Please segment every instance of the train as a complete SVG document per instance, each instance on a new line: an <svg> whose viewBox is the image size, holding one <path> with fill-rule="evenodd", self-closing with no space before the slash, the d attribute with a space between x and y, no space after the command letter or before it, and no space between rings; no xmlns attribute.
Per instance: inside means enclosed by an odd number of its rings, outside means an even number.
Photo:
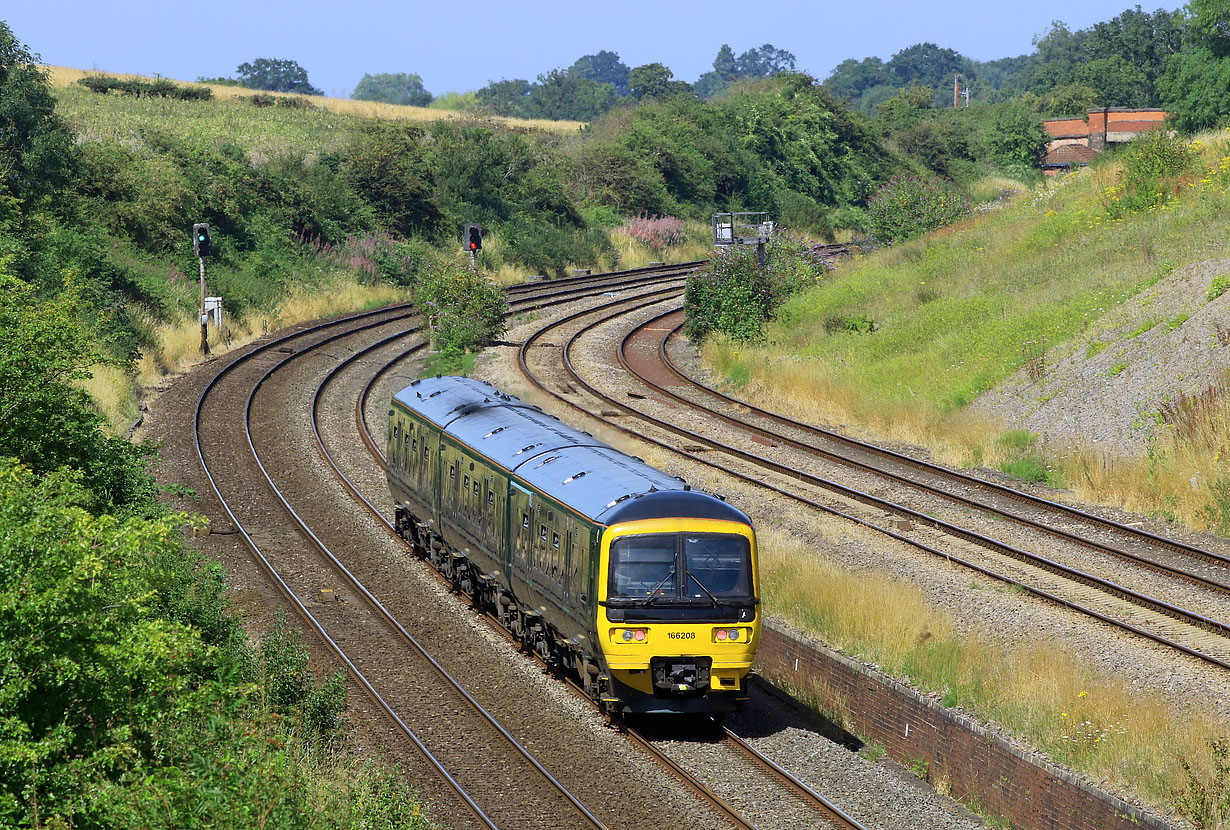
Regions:
<svg viewBox="0 0 1230 830"><path fill-rule="evenodd" d="M755 530L748 516L719 497L701 491L478 379L439 375L415 381L394 395L388 411L386 471L394 506L394 526L417 556L430 561L475 607L494 614L526 652L536 652L560 673L570 674L609 716L699 713L720 718L746 701L748 676L762 630Z"/></svg>

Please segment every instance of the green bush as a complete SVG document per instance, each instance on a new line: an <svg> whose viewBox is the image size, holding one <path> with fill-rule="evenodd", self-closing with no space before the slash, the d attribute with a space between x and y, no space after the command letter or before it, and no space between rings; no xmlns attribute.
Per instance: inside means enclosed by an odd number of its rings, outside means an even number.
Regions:
<svg viewBox="0 0 1230 830"><path fill-rule="evenodd" d="M1181 178L1190 171L1197 155L1184 140L1163 130L1154 130L1143 135L1131 142L1123 152L1124 173L1121 185L1107 189L1103 199L1108 215L1111 219L1159 207L1179 193Z"/></svg>
<svg viewBox="0 0 1230 830"><path fill-rule="evenodd" d="M507 301L503 291L480 275L466 269L453 266L440 268L422 277L414 290L414 301L427 321L431 334L433 348L441 352L459 354L480 349L497 339L504 332L504 315L507 310Z"/></svg>
<svg viewBox="0 0 1230 830"><path fill-rule="evenodd" d="M755 247L729 244L714 250L706 263L688 280L685 292L685 333L693 343L699 343L712 332L720 332L738 341L756 341L762 338L762 327L770 312L770 293L766 276L760 269Z"/></svg>
<svg viewBox="0 0 1230 830"><path fill-rule="evenodd" d="M688 281L685 293L685 334L697 344L715 330L739 341L756 341L763 337L763 325L787 296L812 285L828 270L827 262L814 245L802 238L788 233L779 233L766 247L766 266L761 270L755 246L734 245L722 246L711 252L709 259Z"/></svg>
<svg viewBox="0 0 1230 830"><path fill-rule="evenodd" d="M518 216L501 230L501 236L507 246L507 259L544 274L565 277L570 263L585 268L595 266L608 254L611 244L608 234L600 229L582 229L565 225L558 225L528 216Z"/></svg>
<svg viewBox="0 0 1230 830"><path fill-rule="evenodd" d="M871 233L884 243L903 241L952 223L970 214L966 198L947 183L911 175L895 176L882 186L869 201L867 212Z"/></svg>

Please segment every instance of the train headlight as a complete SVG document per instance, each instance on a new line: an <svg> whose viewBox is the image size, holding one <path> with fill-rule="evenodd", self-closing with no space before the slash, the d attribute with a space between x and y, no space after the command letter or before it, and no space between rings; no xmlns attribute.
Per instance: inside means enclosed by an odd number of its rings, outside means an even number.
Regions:
<svg viewBox="0 0 1230 830"><path fill-rule="evenodd" d="M713 629L713 641L719 643L740 643L749 641L751 638L751 633L750 629L742 627L731 627L729 628L717 628Z"/></svg>
<svg viewBox="0 0 1230 830"><path fill-rule="evenodd" d="M721 641L725 641L727 638L729 633L727 629L716 629L715 636L716 640Z"/></svg>
<svg viewBox="0 0 1230 830"><path fill-rule="evenodd" d="M646 642L648 637L648 630L644 628L617 628L612 630L611 634L612 640L629 644Z"/></svg>
<svg viewBox="0 0 1230 830"><path fill-rule="evenodd" d="M737 628L735 629L731 629L729 633L729 641L738 641L740 638L740 632Z"/></svg>

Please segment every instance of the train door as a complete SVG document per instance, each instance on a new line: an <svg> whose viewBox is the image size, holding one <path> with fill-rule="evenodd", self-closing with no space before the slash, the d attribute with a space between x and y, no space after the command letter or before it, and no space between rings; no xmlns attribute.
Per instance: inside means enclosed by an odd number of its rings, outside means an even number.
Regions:
<svg viewBox="0 0 1230 830"><path fill-rule="evenodd" d="M511 570L523 578L527 576L535 539L534 520L535 507L533 493L520 485L515 481L510 481L509 496L509 519L508 536L512 555Z"/></svg>

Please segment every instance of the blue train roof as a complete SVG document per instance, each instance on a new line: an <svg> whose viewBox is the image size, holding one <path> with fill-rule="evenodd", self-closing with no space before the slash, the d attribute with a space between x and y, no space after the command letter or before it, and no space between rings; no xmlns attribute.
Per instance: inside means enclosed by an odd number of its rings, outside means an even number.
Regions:
<svg viewBox="0 0 1230 830"><path fill-rule="evenodd" d="M685 483L615 449L512 396L500 392L486 382L468 378L445 376L418 380L396 394L394 399L541 491L591 519L604 524L658 516L685 515L748 522L746 515L713 496L685 489Z"/></svg>

